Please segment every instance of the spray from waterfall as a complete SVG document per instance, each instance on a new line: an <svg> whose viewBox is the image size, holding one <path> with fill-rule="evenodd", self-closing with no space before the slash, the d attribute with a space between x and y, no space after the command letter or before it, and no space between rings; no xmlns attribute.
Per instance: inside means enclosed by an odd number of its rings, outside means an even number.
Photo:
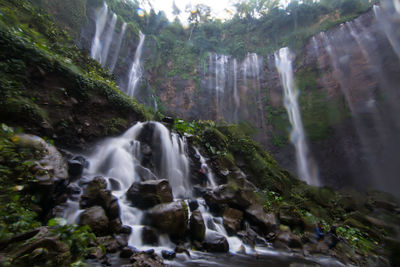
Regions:
<svg viewBox="0 0 400 267"><path fill-rule="evenodd" d="M289 48L285 47L280 49L278 53L275 54L275 61L276 67L279 73L284 93L284 104L287 111L292 128L290 135L290 139L295 147L298 170L298 173L301 179L309 184L318 186L319 182L316 169L309 160L309 152L307 144L298 103L298 92L295 84L292 63L292 57Z"/></svg>
<svg viewBox="0 0 400 267"><path fill-rule="evenodd" d="M135 95L135 91L142 77L142 72L141 59L144 41L145 41L145 35L141 32L140 31L139 36L140 40L135 53L134 60L131 65L129 73L128 81L128 85L126 91L126 92L129 96L133 96Z"/></svg>

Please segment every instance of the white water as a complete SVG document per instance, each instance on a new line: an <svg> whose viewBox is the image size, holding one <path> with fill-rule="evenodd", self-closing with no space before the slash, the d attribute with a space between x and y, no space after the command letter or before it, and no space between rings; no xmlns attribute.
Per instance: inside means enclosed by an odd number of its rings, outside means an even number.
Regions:
<svg viewBox="0 0 400 267"><path fill-rule="evenodd" d="M129 96L133 96L135 95L135 91L142 77L141 54L142 55L143 46L145 39L145 35L141 32L140 31L139 36L140 40L135 53L134 59L131 65L128 78L128 85L126 91L126 92Z"/></svg>
<svg viewBox="0 0 400 267"><path fill-rule="evenodd" d="M101 62L102 52L102 46L101 39L100 39L102 35L107 21L108 11L108 7L106 3L104 2L103 6L99 12L98 12L96 20L96 25L95 33L94 37L92 41L91 52L91 57Z"/></svg>
<svg viewBox="0 0 400 267"><path fill-rule="evenodd" d="M292 65L292 56L288 47L280 49L278 53L275 54L275 59L276 67L279 73L284 93L284 103L292 128L290 135L291 141L295 147L298 172L301 179L309 184L318 186L319 184L318 178L309 161L309 151L307 145L298 102L298 91L296 87Z"/></svg>
<svg viewBox="0 0 400 267"><path fill-rule="evenodd" d="M113 13L111 21L107 29L104 34L104 42L101 53L101 57L99 60L102 66L105 66L107 62L110 46L112 41L113 41L115 29L117 21L117 15L114 13Z"/></svg>
<svg viewBox="0 0 400 267"><path fill-rule="evenodd" d="M114 52L114 55L111 61L110 68L109 68L111 72L113 72L115 68L116 64L118 60L119 55L119 51L120 51L123 39L124 38L127 26L128 25L124 22L121 28L121 31L118 37L118 39L116 49Z"/></svg>
<svg viewBox="0 0 400 267"><path fill-rule="evenodd" d="M207 165L206 160L200 153L198 149L196 148L194 148L197 156L199 157L200 163L202 165L204 164L208 170L207 176L208 180L208 187L212 188L213 189L217 187L217 183L215 182L214 175L210 167Z"/></svg>
<svg viewBox="0 0 400 267"><path fill-rule="evenodd" d="M237 79L237 62L236 57L233 61L233 70L234 74L233 81L233 87L234 105L234 110L233 121L237 124L239 120L238 115L238 111L240 107L240 99L238 90Z"/></svg>

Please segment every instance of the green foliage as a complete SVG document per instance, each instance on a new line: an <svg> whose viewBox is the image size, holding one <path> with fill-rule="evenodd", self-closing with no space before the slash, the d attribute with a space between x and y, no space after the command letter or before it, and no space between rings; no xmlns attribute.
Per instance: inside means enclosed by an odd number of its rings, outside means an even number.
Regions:
<svg viewBox="0 0 400 267"><path fill-rule="evenodd" d="M337 228L337 235L347 240L351 245L360 249L363 253L367 255L369 254L372 249L373 251L378 244L378 243L365 232L362 232L359 228L355 228L345 225L346 226L341 226Z"/></svg>
<svg viewBox="0 0 400 267"><path fill-rule="evenodd" d="M179 119L175 119L174 122L173 129L178 132L182 134L186 133L191 134L195 134L198 132L199 128L199 127L196 122L197 121L188 122L184 120Z"/></svg>
<svg viewBox="0 0 400 267"><path fill-rule="evenodd" d="M65 219L61 218L54 218L48 221L48 226L53 227L52 232L60 236L60 240L69 246L71 252L75 259L80 258L86 257L90 252L90 244L93 244L97 242L96 236L91 230L89 226L79 226L74 224L68 225Z"/></svg>
<svg viewBox="0 0 400 267"><path fill-rule="evenodd" d="M258 197L260 198L263 203L265 208L269 211L271 212L277 210L281 204L283 200L283 198L279 193L272 191L263 190L257 192Z"/></svg>

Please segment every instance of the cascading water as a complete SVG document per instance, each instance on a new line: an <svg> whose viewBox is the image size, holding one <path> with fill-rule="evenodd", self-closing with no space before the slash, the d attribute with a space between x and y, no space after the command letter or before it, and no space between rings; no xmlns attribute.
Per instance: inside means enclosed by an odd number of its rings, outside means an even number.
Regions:
<svg viewBox="0 0 400 267"><path fill-rule="evenodd" d="M142 77L142 72L141 59L144 41L145 41L145 35L141 32L140 31L139 36L140 40L135 53L134 60L131 65L128 78L128 83L127 87L126 92L129 96L133 96L135 95L135 91Z"/></svg>
<svg viewBox="0 0 400 267"><path fill-rule="evenodd" d="M95 34L92 42L91 51L91 57L99 61L100 62L101 61L102 53L102 48L101 37L103 33L107 21L108 11L108 7L106 3L104 2L103 6L97 15L95 29Z"/></svg>
<svg viewBox="0 0 400 267"><path fill-rule="evenodd" d="M143 228L142 221L145 212L132 206L126 198L126 193L133 183L139 182L144 178L138 173L138 168L146 170L155 179L168 179L171 186L174 199L193 199L189 176L189 159L187 155L187 144L185 139L176 134L169 131L163 124L156 122L139 123L139 122L121 136L114 138L110 138L99 144L92 155L88 156L89 166L84 172L83 177L87 177L85 183L97 176L108 177L108 187L117 198L120 206L122 223L132 228L132 233L129 239L129 244L140 249L150 248L142 243L142 232ZM208 223L207 234L218 234L226 237L231 247L232 252L245 248L240 240L236 237L229 237L224 227L222 218L214 218L209 212L203 198L198 198L201 212ZM155 162L159 162L160 166L155 166L153 171L141 165L143 157L142 148L149 145L138 140L144 131L148 131L152 128L151 144L156 144L154 154L159 154L160 160L155 158ZM64 211L64 216L70 224L78 222L81 212L77 199L67 201L67 207ZM158 244L157 251L167 248L172 250L173 246L167 235L160 235ZM210 188L217 188L212 171L210 170L207 175ZM208 167L204 158L196 148L195 150L199 161ZM113 189L111 179L118 182L119 186ZM75 186L81 183L77 181Z"/></svg>
<svg viewBox="0 0 400 267"><path fill-rule="evenodd" d="M215 85L216 102L216 106L217 118L222 117L223 117L223 115L222 106L224 102L225 90L227 78L227 66L229 58L225 55L219 55L215 54L215 60L216 62L215 71L216 87Z"/></svg>
<svg viewBox="0 0 400 267"><path fill-rule="evenodd" d="M105 66L107 62L110 46L112 41L113 41L115 29L117 21L117 16L114 12L112 15L112 18L108 27L104 34L104 43L102 48L101 55L100 59L98 59L102 66Z"/></svg>
<svg viewBox="0 0 400 267"><path fill-rule="evenodd" d="M116 49L114 52L113 58L112 58L109 69L110 69L111 72L114 72L115 67L118 60L119 55L119 51L120 51L123 39L124 38L127 26L128 25L124 22L121 28L121 31L118 37L118 39Z"/></svg>
<svg viewBox="0 0 400 267"><path fill-rule="evenodd" d="M311 166L311 162L309 160L309 153L307 145L297 98L298 98L298 92L295 84L290 49L286 47L280 49L278 53L276 53L275 58L276 67L279 73L284 93L284 104L287 111L292 128L290 136L291 141L295 147L296 151L296 156L298 169L298 173L301 179L311 185L319 186L318 176L317 178L315 167Z"/></svg>
<svg viewBox="0 0 400 267"><path fill-rule="evenodd" d="M233 120L236 124L239 120L238 116L238 112L240 105L240 99L238 91L237 78L238 80L237 73L237 62L236 57L233 61L233 70L234 74L233 79L233 86L234 104L234 111Z"/></svg>

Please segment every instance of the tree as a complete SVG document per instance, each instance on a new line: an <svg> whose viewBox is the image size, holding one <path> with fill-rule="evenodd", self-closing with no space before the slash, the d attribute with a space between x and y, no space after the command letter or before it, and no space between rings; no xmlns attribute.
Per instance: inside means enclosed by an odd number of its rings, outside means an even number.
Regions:
<svg viewBox="0 0 400 267"><path fill-rule="evenodd" d="M177 17L181 12L181 11L176 5L175 0L174 0L172 4L172 10L173 8L172 14Z"/></svg>
<svg viewBox="0 0 400 267"><path fill-rule="evenodd" d="M191 13L188 19L189 23L192 24L191 30L190 33L189 39L190 41L195 27L200 23L208 22L211 16L211 9L209 6L202 4L196 4L194 7L190 5L186 7L186 11Z"/></svg>

